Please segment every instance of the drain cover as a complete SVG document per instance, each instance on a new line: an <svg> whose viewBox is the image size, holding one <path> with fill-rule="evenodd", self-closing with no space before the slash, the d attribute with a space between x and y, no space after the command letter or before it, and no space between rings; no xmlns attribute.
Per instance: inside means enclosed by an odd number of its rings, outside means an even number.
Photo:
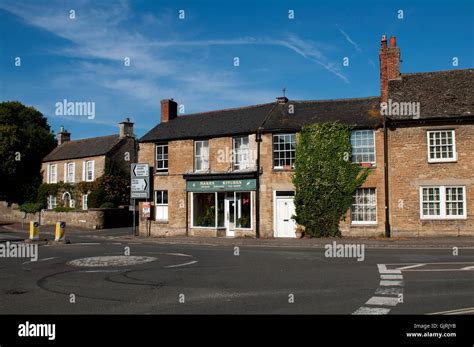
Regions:
<svg viewBox="0 0 474 347"><path fill-rule="evenodd" d="M70 261L66 264L68 265L84 267L90 267L127 266L141 264L151 262L156 260L157 258L153 257L143 256L99 256L97 257L91 257L78 259Z"/></svg>

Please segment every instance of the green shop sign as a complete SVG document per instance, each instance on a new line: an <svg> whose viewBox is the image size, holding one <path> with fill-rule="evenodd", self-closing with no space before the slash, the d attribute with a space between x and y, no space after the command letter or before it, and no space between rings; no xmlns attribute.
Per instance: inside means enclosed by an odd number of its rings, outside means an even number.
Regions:
<svg viewBox="0 0 474 347"><path fill-rule="evenodd" d="M219 180L197 181L187 181L187 190L191 192L204 192L227 191L248 191L256 189L256 179L232 179L230 180Z"/></svg>

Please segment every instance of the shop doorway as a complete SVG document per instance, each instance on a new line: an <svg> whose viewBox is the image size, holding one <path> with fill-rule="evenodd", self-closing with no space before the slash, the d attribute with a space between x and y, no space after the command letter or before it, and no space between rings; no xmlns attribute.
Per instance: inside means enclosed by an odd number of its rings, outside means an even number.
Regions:
<svg viewBox="0 0 474 347"><path fill-rule="evenodd" d="M226 236L230 237L234 237L235 235L235 197L233 192L231 193L226 193L225 198L225 218Z"/></svg>

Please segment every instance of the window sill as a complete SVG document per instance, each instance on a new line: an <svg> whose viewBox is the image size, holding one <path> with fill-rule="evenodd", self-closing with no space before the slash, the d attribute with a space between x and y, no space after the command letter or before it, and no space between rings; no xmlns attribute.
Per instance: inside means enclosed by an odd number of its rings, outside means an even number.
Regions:
<svg viewBox="0 0 474 347"><path fill-rule="evenodd" d="M169 174L169 172L168 171L165 171L161 172L156 172L155 171L154 176L168 176Z"/></svg>
<svg viewBox="0 0 474 347"><path fill-rule="evenodd" d="M167 224L169 223L168 220L154 220L154 222L156 222L158 224Z"/></svg>
<svg viewBox="0 0 474 347"><path fill-rule="evenodd" d="M274 168L273 167L272 172L294 172L294 168L289 169L279 168Z"/></svg>
<svg viewBox="0 0 474 347"><path fill-rule="evenodd" d="M428 160L428 164L432 164L449 163L456 163L457 161L457 159L448 159L444 160Z"/></svg>
<svg viewBox="0 0 474 347"><path fill-rule="evenodd" d="M463 221L467 220L467 217L463 216L461 217L433 217L422 217L419 219L423 222L424 221L455 221L459 220Z"/></svg>
<svg viewBox="0 0 474 347"><path fill-rule="evenodd" d="M350 225L352 227L377 227L378 225L378 223L377 222L373 223L367 222L359 223L355 223L351 222Z"/></svg>

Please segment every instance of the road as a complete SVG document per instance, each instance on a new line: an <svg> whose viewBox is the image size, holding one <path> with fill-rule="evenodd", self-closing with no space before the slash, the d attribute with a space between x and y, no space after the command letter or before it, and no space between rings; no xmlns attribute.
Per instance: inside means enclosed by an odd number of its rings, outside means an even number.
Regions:
<svg viewBox="0 0 474 347"><path fill-rule="evenodd" d="M123 237L129 230L118 229L102 231L75 231L68 234L71 244L48 244L38 246L39 258L36 262L23 258L0 258L0 312L20 314L75 314L94 313L183 314L254 314L258 313L273 314L430 314L435 313L474 314L474 248L460 246L458 255L453 255L453 247L402 247L366 247L363 262L353 258L327 258L323 247L292 245L271 242L242 244L237 240L228 239L215 244L207 243L165 242L158 240ZM11 241L25 237L25 233L0 229L0 238ZM50 229L41 236L51 239L53 233Z"/></svg>

